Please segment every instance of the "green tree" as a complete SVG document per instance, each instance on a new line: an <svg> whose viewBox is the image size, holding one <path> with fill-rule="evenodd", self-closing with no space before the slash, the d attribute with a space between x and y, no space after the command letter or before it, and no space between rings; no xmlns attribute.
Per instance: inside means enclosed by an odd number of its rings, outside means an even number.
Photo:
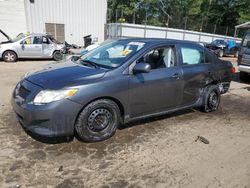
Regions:
<svg viewBox="0 0 250 188"><path fill-rule="evenodd" d="M168 25L169 27L193 30L209 32L213 32L216 31L216 33L225 34L225 32L230 31L229 33L232 34L234 29L234 26L250 20L250 0L132 0L128 1L118 0L108 0L108 5L110 18L110 22L115 22L120 18L124 18L126 22L130 23L145 24L159 26L164 26Z"/></svg>

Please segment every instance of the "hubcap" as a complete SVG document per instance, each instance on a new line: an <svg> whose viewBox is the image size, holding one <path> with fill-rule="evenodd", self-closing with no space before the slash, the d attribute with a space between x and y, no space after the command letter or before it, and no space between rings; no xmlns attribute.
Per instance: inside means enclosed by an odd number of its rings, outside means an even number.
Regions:
<svg viewBox="0 0 250 188"><path fill-rule="evenodd" d="M61 60L62 58L62 54L60 53L56 53L55 56L56 61L57 60Z"/></svg>
<svg viewBox="0 0 250 188"><path fill-rule="evenodd" d="M92 131L97 132L103 131L106 128L112 123L112 119L113 117L110 111L106 109L97 109L93 111L88 118L88 126Z"/></svg>
<svg viewBox="0 0 250 188"><path fill-rule="evenodd" d="M209 97L209 104L210 108L214 109L217 108L218 101L218 97L216 93L214 92L212 92Z"/></svg>
<svg viewBox="0 0 250 188"><path fill-rule="evenodd" d="M10 53L8 53L5 55L5 59L8 61L13 61L14 59L14 55Z"/></svg>

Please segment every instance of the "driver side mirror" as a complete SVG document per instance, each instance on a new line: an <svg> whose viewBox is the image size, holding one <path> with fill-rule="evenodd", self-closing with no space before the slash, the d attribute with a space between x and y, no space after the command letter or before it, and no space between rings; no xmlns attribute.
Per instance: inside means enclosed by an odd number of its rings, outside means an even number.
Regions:
<svg viewBox="0 0 250 188"><path fill-rule="evenodd" d="M250 48L250 41L248 41L246 46L248 47L246 48Z"/></svg>
<svg viewBox="0 0 250 188"><path fill-rule="evenodd" d="M151 68L150 64L146 63L138 63L134 66L133 71L134 74L143 73L149 73L151 69Z"/></svg>

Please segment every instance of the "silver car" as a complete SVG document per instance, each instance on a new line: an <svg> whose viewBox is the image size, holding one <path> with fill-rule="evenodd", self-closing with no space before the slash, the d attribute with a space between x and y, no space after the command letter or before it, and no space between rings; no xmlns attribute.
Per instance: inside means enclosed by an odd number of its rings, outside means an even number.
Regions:
<svg viewBox="0 0 250 188"><path fill-rule="evenodd" d="M11 39L7 41L0 43L0 59L2 56L2 59L6 62L13 62L18 61L16 60L20 58L45 59L53 59L57 61L62 59L62 53L59 51L63 48L64 44L60 43L50 35L44 34L32 34L28 35L20 34L15 39Z"/></svg>

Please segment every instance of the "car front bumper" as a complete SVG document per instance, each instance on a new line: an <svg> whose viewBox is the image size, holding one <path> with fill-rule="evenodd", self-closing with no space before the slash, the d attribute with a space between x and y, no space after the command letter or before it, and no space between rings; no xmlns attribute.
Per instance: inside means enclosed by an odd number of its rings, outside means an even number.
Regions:
<svg viewBox="0 0 250 188"><path fill-rule="evenodd" d="M47 104L43 105L35 105L27 101L21 100L15 89L15 90L12 96L11 102L13 109L17 116L17 118L22 127L29 132L33 133L40 136L50 137L71 136L74 134L74 127L76 119L78 115L82 108L82 105L72 101L68 99L65 99ZM35 91L36 94L40 88L29 82L25 81L24 80L23 85L31 91Z"/></svg>
<svg viewBox="0 0 250 188"><path fill-rule="evenodd" d="M243 65L239 65L238 69L241 73L242 72L250 73L250 66Z"/></svg>
<svg viewBox="0 0 250 188"><path fill-rule="evenodd" d="M68 136L72 136L74 133L74 125L78 114L81 110L82 106L77 103L71 101L66 99L59 102L55 102L50 104L37 106L32 104L23 105L19 106L13 97L12 99L12 105L13 109L17 116L18 121L24 129L37 135L49 137Z"/></svg>

